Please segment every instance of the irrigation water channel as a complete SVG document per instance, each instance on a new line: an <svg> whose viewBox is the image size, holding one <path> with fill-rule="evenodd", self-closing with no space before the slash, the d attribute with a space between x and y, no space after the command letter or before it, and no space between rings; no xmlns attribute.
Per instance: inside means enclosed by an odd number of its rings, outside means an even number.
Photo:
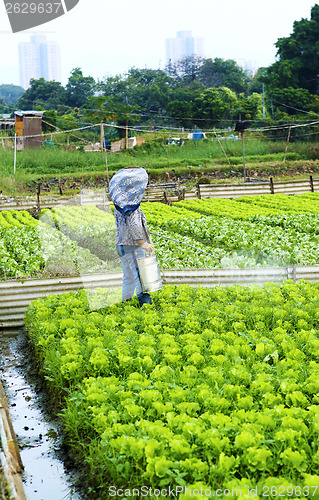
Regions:
<svg viewBox="0 0 319 500"><path fill-rule="evenodd" d="M44 393L40 382L36 377L25 332L22 330L13 332L0 332L0 379L2 380L9 404L12 423L18 442L22 461L24 466L23 479L24 490L27 500L80 500L81 498L75 487L76 472L66 468L63 462L61 448L61 434L58 420L52 415L53 411L48 411Z"/></svg>

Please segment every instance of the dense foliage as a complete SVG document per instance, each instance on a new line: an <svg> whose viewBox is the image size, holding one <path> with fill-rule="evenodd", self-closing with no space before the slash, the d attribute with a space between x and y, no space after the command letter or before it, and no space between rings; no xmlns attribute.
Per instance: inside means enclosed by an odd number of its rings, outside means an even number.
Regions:
<svg viewBox="0 0 319 500"><path fill-rule="evenodd" d="M295 263L300 264L319 264L319 235L317 229L319 218L319 197L317 193L292 196L278 195L247 196L232 200L213 199L178 202L172 207L151 203L142 205L150 223L161 227L164 232L160 233L197 247L199 251L196 260L196 250L192 251L185 246L171 243L164 245L160 237L154 237L159 258L163 268L174 259L179 268L179 256L183 256L182 261L186 267L205 267L205 262L207 267L229 267L284 266ZM207 251L222 259L220 263L199 254L200 250ZM204 263L199 265L197 258Z"/></svg>
<svg viewBox="0 0 319 500"><path fill-rule="evenodd" d="M72 240L77 242L81 247L86 248L93 254L97 256L102 260L108 262L109 269L119 269L119 260L115 250L115 237L116 231L115 222L113 214L101 210L94 206L86 207L81 207L76 206L72 207L67 207L55 208L51 210L46 209L42 211L40 219L42 223L48 224L60 231Z"/></svg>
<svg viewBox="0 0 319 500"><path fill-rule="evenodd" d="M0 279L14 278L37 277L43 275L71 275L86 274L92 272L102 272L107 270L107 264L91 253L86 249L81 247L62 233L49 225L35 219L26 211L9 210L0 212Z"/></svg>
<svg viewBox="0 0 319 500"><path fill-rule="evenodd" d="M319 264L319 195L315 193L291 196L279 195L248 196L232 200L226 199L215 199L183 201L170 206L160 203L143 203L142 208L146 215L161 269L210 268L241 268L267 266L285 266L295 264L308 265ZM65 206L41 211L40 220L35 220L25 211L4 211L0 213L0 269L2 278L39 276L44 273L63 275L101 272L120 271L120 262L115 250L115 226L113 214L94 207Z"/></svg>
<svg viewBox="0 0 319 500"><path fill-rule="evenodd" d="M263 287L216 287L212 289L167 286L154 296L153 304L139 309L136 302L116 305L91 313L85 291L40 299L30 305L26 318L28 332L40 366L52 392L61 402L66 441L83 473L80 480L88 498L110 498L110 484L131 491L144 485L161 490L177 486L194 490L241 489L241 498L249 498L248 489L257 488L260 496L277 497L278 492L285 497L309 496L318 499L318 372L318 319L319 287L305 282L298 284L287 282L281 285L268 284ZM197 493L196 498L207 499L206 495Z"/></svg>
<svg viewBox="0 0 319 500"><path fill-rule="evenodd" d="M315 4L311 10L311 15L310 19L303 19L294 22L293 31L289 37L279 38L276 44L278 60L273 65L268 68L267 75L267 83L273 88L281 88L290 87L307 89L312 94L318 94L318 63L319 55L318 51L319 37L319 5Z"/></svg>

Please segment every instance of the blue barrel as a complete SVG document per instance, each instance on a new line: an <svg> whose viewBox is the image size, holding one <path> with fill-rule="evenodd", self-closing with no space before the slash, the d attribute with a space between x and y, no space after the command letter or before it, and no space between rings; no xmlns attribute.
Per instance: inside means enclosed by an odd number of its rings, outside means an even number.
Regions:
<svg viewBox="0 0 319 500"><path fill-rule="evenodd" d="M197 141L204 137L203 131L199 130L195 130L197 131L193 131L193 140L196 141Z"/></svg>

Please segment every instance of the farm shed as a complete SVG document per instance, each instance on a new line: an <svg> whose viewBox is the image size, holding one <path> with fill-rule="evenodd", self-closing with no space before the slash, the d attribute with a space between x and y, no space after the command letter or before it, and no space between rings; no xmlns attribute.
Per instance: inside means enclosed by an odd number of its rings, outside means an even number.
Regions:
<svg viewBox="0 0 319 500"><path fill-rule="evenodd" d="M42 121L43 111L14 111L15 125L15 131L17 138L17 149L20 150L26 148L33 148L42 146Z"/></svg>
<svg viewBox="0 0 319 500"><path fill-rule="evenodd" d="M113 152L117 152L126 149L131 149L135 146L140 146L145 142L145 138L137 137L132 137L127 139L127 145L126 143L126 139L124 138L119 141L113 142L111 144L111 151Z"/></svg>

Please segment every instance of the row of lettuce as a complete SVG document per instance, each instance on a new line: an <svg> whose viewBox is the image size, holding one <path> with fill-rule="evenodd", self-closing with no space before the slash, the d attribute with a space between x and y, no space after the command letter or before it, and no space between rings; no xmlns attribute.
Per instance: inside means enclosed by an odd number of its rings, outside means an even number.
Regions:
<svg viewBox="0 0 319 500"><path fill-rule="evenodd" d="M162 269L233 267L282 266L294 263L303 264L319 264L319 193L304 194L289 197L284 195L246 197L235 199L215 199L183 201L170 206L159 203L143 203L142 208L146 215L158 258ZM113 214L92 207L64 207L43 210L38 220L34 218L26 211L0 211L0 275L1 279L22 277L85 274L120 270L120 263L115 251L115 226Z"/></svg>
<svg viewBox="0 0 319 500"><path fill-rule="evenodd" d="M58 230L45 222L35 219L26 211L9 210L0 212L0 275L2 279L9 278L16 278L46 276L85 274L107 269L107 264L87 249L82 247Z"/></svg>
<svg viewBox="0 0 319 500"><path fill-rule="evenodd" d="M263 287L216 287L212 289L168 286L153 295L153 304L137 308L137 302L120 303L93 312L90 307L90 290L35 300L29 307L26 318L27 329L39 366L45 377L53 399L59 403L66 444L81 473L79 480L86 493L85 498L104 499L115 497L116 488L121 488L122 496L132 496L142 485L156 493L148 497L155 498L179 487L179 498L194 497L205 500L212 497L215 491L225 491L223 498L233 496L244 499L265 497L319 498L319 336L319 284L304 282L297 284L288 281L283 284L267 284Z"/></svg>

